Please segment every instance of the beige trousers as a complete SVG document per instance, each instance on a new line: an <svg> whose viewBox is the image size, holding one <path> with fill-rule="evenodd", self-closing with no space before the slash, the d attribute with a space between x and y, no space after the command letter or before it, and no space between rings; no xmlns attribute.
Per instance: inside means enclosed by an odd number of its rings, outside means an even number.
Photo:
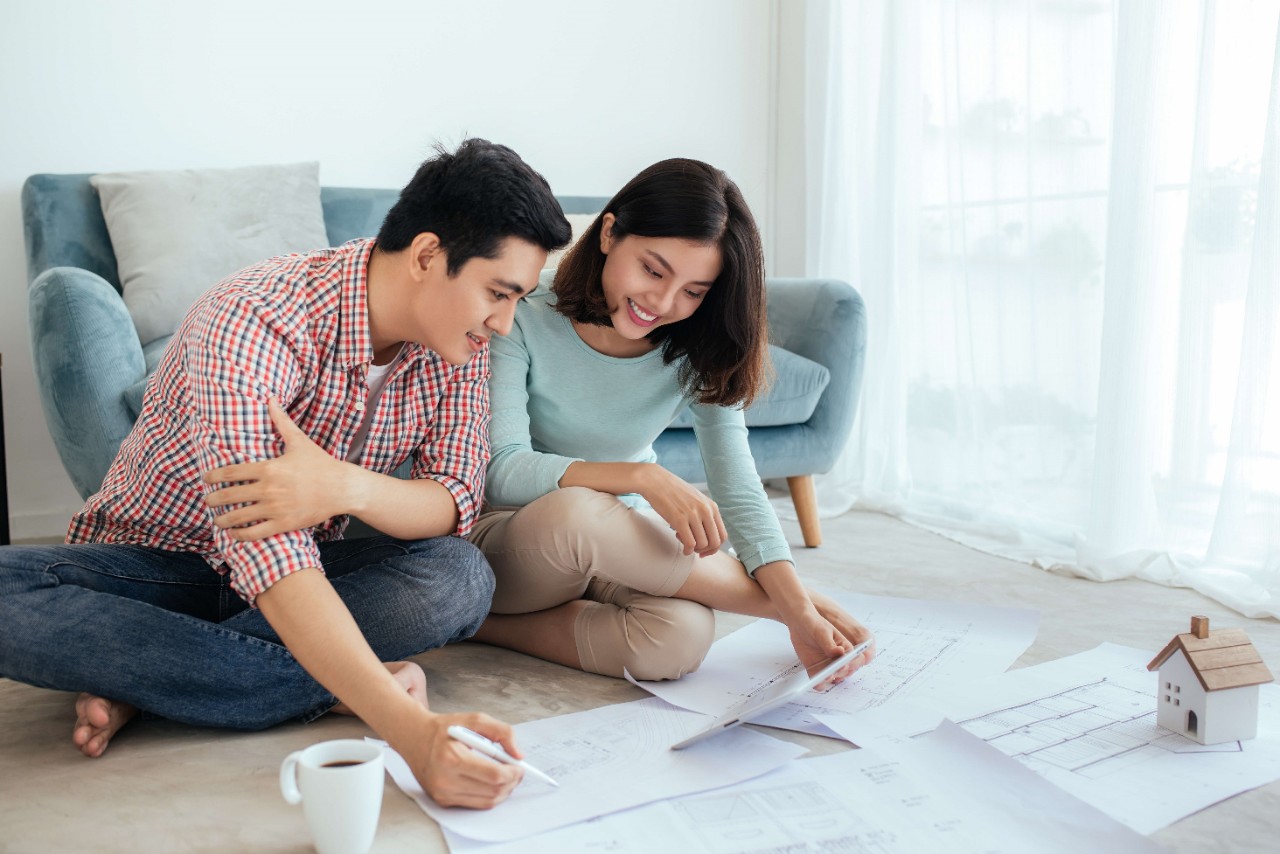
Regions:
<svg viewBox="0 0 1280 854"><path fill-rule="evenodd" d="M685 556L673 533L658 516L628 507L614 496L578 486L552 492L519 509L493 508L481 515L468 538L484 552L494 571L496 586L491 611L499 615L535 612L580 599L591 601L574 622L574 638L580 661L585 671L620 677L625 669L638 680L675 679L698 668L714 637L714 614L709 608L689 600L670 598L688 579L696 556Z"/></svg>

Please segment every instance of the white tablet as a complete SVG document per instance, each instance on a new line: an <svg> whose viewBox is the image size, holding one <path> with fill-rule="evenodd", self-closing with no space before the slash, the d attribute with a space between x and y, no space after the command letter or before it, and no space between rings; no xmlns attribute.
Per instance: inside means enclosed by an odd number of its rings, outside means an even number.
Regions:
<svg viewBox="0 0 1280 854"><path fill-rule="evenodd" d="M678 750L723 731L730 729L763 713L793 700L819 685L865 651L871 645L869 641L857 645L847 653L823 663L812 676L797 663L798 672L757 689L704 728L672 746L672 750Z"/></svg>

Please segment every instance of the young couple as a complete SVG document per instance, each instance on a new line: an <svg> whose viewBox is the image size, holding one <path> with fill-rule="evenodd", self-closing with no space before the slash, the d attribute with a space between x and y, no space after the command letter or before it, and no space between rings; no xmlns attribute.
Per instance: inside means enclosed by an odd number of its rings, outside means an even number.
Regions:
<svg viewBox="0 0 1280 854"><path fill-rule="evenodd" d="M473 139L422 164L373 239L264 262L217 284L192 307L148 386L141 414L98 492L72 520L66 546L0 547L0 676L47 688L80 691L73 741L87 756L100 756L118 729L141 712L198 725L253 729L333 711L359 716L403 755L428 793L441 804L485 808L502 801L520 780L518 768L493 763L446 737L447 726L460 722L520 753L509 726L481 713L437 714L428 709L424 674L408 656L470 637L597 673L673 679L697 667L713 639L712 608L782 620L806 664L834 655L869 637L867 630L834 603L803 588L753 467L741 408L760 392L767 354L763 264L758 232L740 193L722 172L693 160L669 160L648 168L624 187L561 263L550 292L535 290L547 253L568 243L570 229L546 181L508 148ZM654 463L652 441L690 403L712 495L711 499ZM353 514L386 535L344 541L342 531ZM412 460L412 480L389 476L404 460Z"/></svg>

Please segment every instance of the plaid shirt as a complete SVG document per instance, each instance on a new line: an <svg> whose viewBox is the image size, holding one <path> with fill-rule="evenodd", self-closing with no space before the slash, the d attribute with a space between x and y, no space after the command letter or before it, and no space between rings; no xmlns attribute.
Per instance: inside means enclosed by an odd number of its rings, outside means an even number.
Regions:
<svg viewBox="0 0 1280 854"><path fill-rule="evenodd" d="M118 543L200 554L219 572L230 572L231 588L252 605L257 595L288 574L307 567L321 567L317 543L341 538L348 517L333 518L310 530L283 533L255 542L238 542L213 524L214 512L202 499L216 487L202 483L202 473L217 467L281 456L284 447L270 420L266 401L274 395L306 435L337 459L345 459L360 426L367 393L366 377L373 357L367 309L367 265L375 241L367 239L305 255L281 256L242 271L213 287L195 303L167 349L147 389L141 413L99 490L71 521L67 543ZM458 535L466 535L478 513L489 453L488 349L457 369L421 345L408 343L380 398L359 465L387 474L411 457L413 479L432 478L446 487L459 505Z"/></svg>

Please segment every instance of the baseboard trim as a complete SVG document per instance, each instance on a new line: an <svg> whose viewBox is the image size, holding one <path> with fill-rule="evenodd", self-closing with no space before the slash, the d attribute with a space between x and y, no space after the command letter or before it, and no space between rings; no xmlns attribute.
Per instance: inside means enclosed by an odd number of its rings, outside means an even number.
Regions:
<svg viewBox="0 0 1280 854"><path fill-rule="evenodd" d="M55 511L40 513L12 514L10 520L11 538L14 544L33 543L63 542L70 518L80 507L69 510Z"/></svg>

